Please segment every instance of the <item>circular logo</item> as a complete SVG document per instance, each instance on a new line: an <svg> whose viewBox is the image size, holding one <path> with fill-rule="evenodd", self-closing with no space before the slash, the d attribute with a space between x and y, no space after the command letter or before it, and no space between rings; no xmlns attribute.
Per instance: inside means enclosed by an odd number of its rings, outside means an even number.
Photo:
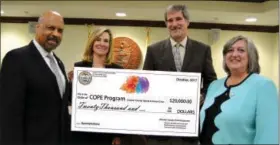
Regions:
<svg viewBox="0 0 280 145"><path fill-rule="evenodd" d="M79 74L78 78L79 82L84 85L86 85L90 84L92 80L92 76L89 72L85 71L83 71Z"/></svg>
<svg viewBox="0 0 280 145"><path fill-rule="evenodd" d="M114 39L113 59L113 62L120 65L125 68L128 69L137 69L139 66L141 62L142 56L140 48L137 44L137 43L132 40L132 39L125 37L117 37L115 38Z"/></svg>

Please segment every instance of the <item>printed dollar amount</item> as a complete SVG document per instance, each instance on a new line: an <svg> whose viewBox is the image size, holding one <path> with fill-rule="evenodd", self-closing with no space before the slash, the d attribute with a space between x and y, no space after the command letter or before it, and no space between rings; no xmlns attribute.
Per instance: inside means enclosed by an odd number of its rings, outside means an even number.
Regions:
<svg viewBox="0 0 280 145"><path fill-rule="evenodd" d="M191 104L192 103L192 99L179 99L171 98L170 101L170 103L184 103Z"/></svg>

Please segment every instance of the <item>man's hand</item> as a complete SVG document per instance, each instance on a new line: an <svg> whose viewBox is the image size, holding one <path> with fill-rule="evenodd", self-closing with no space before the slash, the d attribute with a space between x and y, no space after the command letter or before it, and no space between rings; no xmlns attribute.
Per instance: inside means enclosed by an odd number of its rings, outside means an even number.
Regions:
<svg viewBox="0 0 280 145"><path fill-rule="evenodd" d="M121 141L120 137L115 137L112 141L112 145L121 145Z"/></svg>
<svg viewBox="0 0 280 145"><path fill-rule="evenodd" d="M74 76L73 71L72 69L69 73L68 71L68 76L67 74L69 81L71 81L73 80L73 74Z"/></svg>
<svg viewBox="0 0 280 145"><path fill-rule="evenodd" d="M70 104L68 107L68 112L70 116L72 113L72 106Z"/></svg>

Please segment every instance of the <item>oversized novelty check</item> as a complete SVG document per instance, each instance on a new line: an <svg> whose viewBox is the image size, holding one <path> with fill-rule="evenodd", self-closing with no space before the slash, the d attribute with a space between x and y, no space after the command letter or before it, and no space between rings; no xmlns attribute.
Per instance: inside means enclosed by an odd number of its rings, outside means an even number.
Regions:
<svg viewBox="0 0 280 145"><path fill-rule="evenodd" d="M72 106L72 118L71 131L94 132L112 133L133 134L168 136L198 136L200 88L200 83L201 77L200 73L163 72L157 71L128 70L120 69L108 69L84 68L74 67Z"/></svg>

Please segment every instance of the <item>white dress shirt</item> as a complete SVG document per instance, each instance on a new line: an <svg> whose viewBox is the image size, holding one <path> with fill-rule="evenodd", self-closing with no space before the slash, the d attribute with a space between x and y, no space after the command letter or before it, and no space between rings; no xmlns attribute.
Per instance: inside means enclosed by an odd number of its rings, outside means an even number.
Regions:
<svg viewBox="0 0 280 145"><path fill-rule="evenodd" d="M52 72L52 70L50 65L50 61L48 57L46 56L49 54L53 56L54 58L54 56L53 52L48 53L47 51L43 49L41 45L34 39L33 38L33 42L35 46L43 58L46 63L49 67ZM59 74L62 79L63 83L63 89L64 87L63 95L65 91L65 85L66 81L63 74L61 69L59 69ZM56 59L53 60L55 60L55 64L56 64L58 68L60 68Z"/></svg>
<svg viewBox="0 0 280 145"><path fill-rule="evenodd" d="M179 48L181 61L181 64L183 64L183 62L186 50L187 36L179 43L181 44ZM172 45L172 49L176 49L175 46L177 43L175 40L170 37L171 45Z"/></svg>

